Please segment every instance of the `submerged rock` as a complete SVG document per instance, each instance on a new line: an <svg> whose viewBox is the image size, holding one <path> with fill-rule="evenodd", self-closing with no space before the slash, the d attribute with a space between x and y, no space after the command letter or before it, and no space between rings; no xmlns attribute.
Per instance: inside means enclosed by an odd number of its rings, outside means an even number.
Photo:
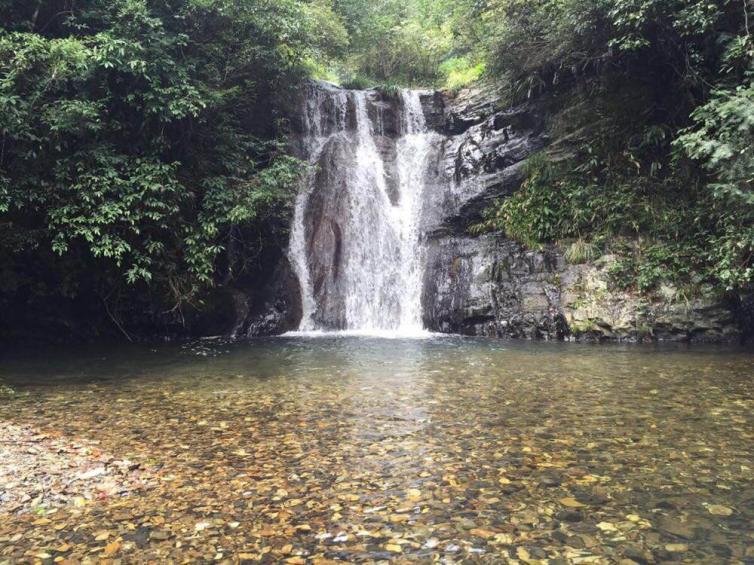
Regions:
<svg viewBox="0 0 754 565"><path fill-rule="evenodd" d="M658 528L665 533L670 534L673 536L688 540L692 540L697 536L693 525L685 522L682 522L676 518L666 516L658 519Z"/></svg>

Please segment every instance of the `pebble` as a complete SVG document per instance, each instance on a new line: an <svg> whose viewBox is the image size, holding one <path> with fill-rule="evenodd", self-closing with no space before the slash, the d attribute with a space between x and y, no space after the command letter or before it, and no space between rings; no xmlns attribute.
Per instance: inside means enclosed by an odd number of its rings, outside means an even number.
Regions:
<svg viewBox="0 0 754 565"><path fill-rule="evenodd" d="M690 540L694 539L696 535L694 529L690 524L681 522L680 520L671 517L665 516L658 521L658 526L660 530L675 536Z"/></svg>
<svg viewBox="0 0 754 565"><path fill-rule="evenodd" d="M150 537L151 540L162 541L168 540L171 536L170 532L162 530L156 530L151 532Z"/></svg>
<svg viewBox="0 0 754 565"><path fill-rule="evenodd" d="M552 488L560 486L562 482L558 477L552 476L545 476L540 479L540 484L545 487Z"/></svg>
<svg viewBox="0 0 754 565"><path fill-rule="evenodd" d="M668 552L675 553L683 553L688 551L688 545L684 544L677 543L675 544L665 544L665 548Z"/></svg>
<svg viewBox="0 0 754 565"><path fill-rule="evenodd" d="M555 515L557 519L566 522L579 522L583 520L583 516L580 512L572 510L562 510Z"/></svg>
<svg viewBox="0 0 754 565"><path fill-rule="evenodd" d="M292 563L323 558L323 562L496 563L508 558L555 565L570 563L653 565L663 561L709 563L754 562L754 543L748 534L753 513L742 466L753 467L752 446L743 440L754 421L750 399L752 361L722 379L711 355L685 362L687 352L677 358L684 370L670 373L665 362L649 370L638 364L618 380L582 351L543 377L550 365L533 355L506 367L503 379L494 359L449 373L446 360L428 354L419 365L405 365L399 356L371 369L349 341L345 365L320 369L305 361L314 378L296 378L288 365L268 381L208 375L191 382L185 366L157 381L127 378L127 385L98 385L76 392L58 385L0 407L3 419L100 441L104 453L128 456L150 480L142 496L129 495L45 509L38 515L5 514L0 534L3 557L11 564L70 543L65 558L73 562L102 554L107 543L123 545L113 558L128 562L212 561L237 562L236 547L256 563ZM664 393L647 401L647 380ZM213 397L203 391L207 386L230 391ZM94 538L105 528L113 534L99 542ZM669 460L669 451L693 456ZM647 354L647 367L660 362ZM705 418L689 421L696 412Z"/></svg>
<svg viewBox="0 0 754 565"><path fill-rule="evenodd" d="M653 563L655 561L653 554L649 551L637 545L631 544L627 544L623 549L623 556L626 558L638 563L643 564Z"/></svg>

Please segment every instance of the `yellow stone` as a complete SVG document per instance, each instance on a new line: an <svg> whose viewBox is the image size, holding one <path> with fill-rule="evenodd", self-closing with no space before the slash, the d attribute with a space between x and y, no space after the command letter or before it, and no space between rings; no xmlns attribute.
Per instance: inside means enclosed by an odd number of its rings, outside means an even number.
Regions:
<svg viewBox="0 0 754 565"><path fill-rule="evenodd" d="M407 498L410 500L414 500L412 501L419 500L421 497L421 491L417 489L408 489L407 492Z"/></svg>
<svg viewBox="0 0 754 565"><path fill-rule="evenodd" d="M571 497L566 497L568 498L563 498L559 500L560 503L565 506L573 508L581 508L586 506L575 499Z"/></svg>
<svg viewBox="0 0 754 565"><path fill-rule="evenodd" d="M402 549L400 545L394 544L386 544L385 547L386 550L392 552L397 553L401 553Z"/></svg>
<svg viewBox="0 0 754 565"><path fill-rule="evenodd" d="M478 537L486 539L491 538L495 536L495 532L479 528L475 528L470 530L470 534Z"/></svg>
<svg viewBox="0 0 754 565"><path fill-rule="evenodd" d="M41 526L50 524L52 522L50 519L46 518L42 518L35 520L33 523L33 525Z"/></svg>
<svg viewBox="0 0 754 565"><path fill-rule="evenodd" d="M707 509L710 514L718 516L723 516L727 517L733 514L733 509L725 506L720 505L716 505L708 505Z"/></svg>
<svg viewBox="0 0 754 565"><path fill-rule="evenodd" d="M409 515L405 514L394 514L390 516L390 522L393 523L400 523L405 522L409 520Z"/></svg>
<svg viewBox="0 0 754 565"><path fill-rule="evenodd" d="M685 544L668 544L664 547L668 552L675 553L682 553L688 551L688 546Z"/></svg>

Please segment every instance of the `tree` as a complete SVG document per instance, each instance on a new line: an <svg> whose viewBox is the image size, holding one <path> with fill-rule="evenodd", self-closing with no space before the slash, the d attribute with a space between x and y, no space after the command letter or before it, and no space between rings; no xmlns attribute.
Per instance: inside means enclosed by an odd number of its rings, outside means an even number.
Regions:
<svg viewBox="0 0 754 565"><path fill-rule="evenodd" d="M225 253L243 231L282 232L301 165L286 155L275 120L275 104L288 88L305 78L310 60L330 56L343 48L345 31L335 38L322 27L328 17L337 31L339 20L322 5L296 0L100 0L3 1L3 27L0 31L0 234L8 302L23 291L33 302L35 293L77 295L95 293L104 298L133 294L146 283L153 298L165 307L198 301L206 288L233 277L259 254L259 245L250 245L230 261ZM40 289L42 279L51 285Z"/></svg>

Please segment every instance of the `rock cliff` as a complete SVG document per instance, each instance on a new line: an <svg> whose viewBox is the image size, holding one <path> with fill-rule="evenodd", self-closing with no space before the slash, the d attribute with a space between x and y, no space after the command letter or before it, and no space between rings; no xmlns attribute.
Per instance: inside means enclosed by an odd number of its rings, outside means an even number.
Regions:
<svg viewBox="0 0 754 565"><path fill-rule="evenodd" d="M745 325L736 315L736 305L711 289L703 289L690 297L675 288L664 287L649 296L613 289L608 273L614 258L607 255L587 265L569 265L556 244L534 251L498 235L471 236L468 229L494 200L507 197L520 187L523 163L530 155L546 148L554 153L568 150L568 134L553 126L563 114L563 101L549 96L514 107L504 107L502 93L492 85L483 85L452 96L437 92L421 94L421 102L427 125L439 134L427 166L420 227L424 243L425 260L422 296L423 322L429 330L448 333L534 339L728 341L739 339ZM241 335L280 333L297 327L301 314L301 295L286 263L274 278L275 288L263 294L264 302L247 309L252 312L238 328ZM390 179L400 112L398 98L374 91L367 97L370 114L382 127L378 145L385 163L386 188L393 186ZM293 147L301 143L301 118L291 112ZM329 266L311 265L315 282L327 279ZM330 210L307 220L320 225L338 210ZM315 174L327 176L332 173L332 167L324 166ZM344 159L333 159L333 168ZM345 143L338 150L349 151ZM301 100L290 106L301 107Z"/></svg>
<svg viewBox="0 0 754 565"><path fill-rule="evenodd" d="M548 97L512 108L499 107L500 93L488 85L465 91L456 97L438 96L425 100L426 112L444 137L434 168L425 228L429 245L423 300L425 326L435 331L477 335L539 339L729 341L740 338L742 329L733 304L713 289L702 289L690 297L669 286L647 296L614 289L607 273L615 259L608 255L588 265L568 265L561 250L554 244L542 250L531 250L497 235L470 236L468 226L479 220L480 212L493 201L511 194L520 185L522 164L529 155L546 147L567 151L568 141L554 133L552 123L556 121L552 108L563 102Z"/></svg>

